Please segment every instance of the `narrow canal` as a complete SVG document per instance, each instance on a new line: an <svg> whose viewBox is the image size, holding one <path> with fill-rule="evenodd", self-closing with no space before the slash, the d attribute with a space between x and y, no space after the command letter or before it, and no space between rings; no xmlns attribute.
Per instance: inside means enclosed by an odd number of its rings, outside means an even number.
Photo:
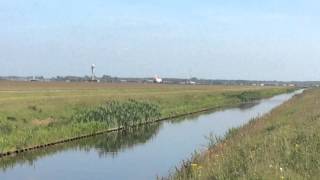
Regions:
<svg viewBox="0 0 320 180"><path fill-rule="evenodd" d="M91 180L110 179L114 180L131 179L141 180L153 179L167 175L184 160L190 157L195 150L200 151L206 148L208 141L206 137L210 134L217 136L223 136L231 127L237 127L246 123L251 119L269 112L274 108L280 105L302 91L302 90L293 93L280 95L267 99L262 100L255 103L243 105L239 107L173 120L138 128L129 132L120 132L107 134L52 147L48 149L25 153L17 156L0 159L0 180L55 180L60 179L73 180Z"/></svg>

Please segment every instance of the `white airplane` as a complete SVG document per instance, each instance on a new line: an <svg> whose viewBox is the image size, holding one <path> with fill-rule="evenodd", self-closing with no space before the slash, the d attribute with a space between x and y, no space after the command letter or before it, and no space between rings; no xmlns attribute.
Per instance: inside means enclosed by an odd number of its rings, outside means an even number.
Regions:
<svg viewBox="0 0 320 180"><path fill-rule="evenodd" d="M156 75L154 78L154 83L163 83L162 77L161 79L160 77Z"/></svg>

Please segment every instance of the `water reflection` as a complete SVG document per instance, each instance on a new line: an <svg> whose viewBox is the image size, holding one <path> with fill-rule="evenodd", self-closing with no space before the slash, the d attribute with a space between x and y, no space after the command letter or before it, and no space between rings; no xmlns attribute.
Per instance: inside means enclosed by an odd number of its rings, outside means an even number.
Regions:
<svg viewBox="0 0 320 180"><path fill-rule="evenodd" d="M255 102L246 103L242 104L239 106L237 107L241 110L246 110L251 108L259 104L261 102L259 101L253 101Z"/></svg>
<svg viewBox="0 0 320 180"><path fill-rule="evenodd" d="M138 127L125 131L115 132L88 138L64 144L53 146L49 148L24 153L17 155L13 157L6 157L0 160L0 168L3 172L16 166L26 164L30 166L33 166L35 162L39 160L44 157L70 150L78 150L88 152L94 149L100 158L110 156L113 158L115 158L121 150L126 149L134 148L136 145L143 144L150 140L158 133L160 128L162 125L159 123L152 124Z"/></svg>
<svg viewBox="0 0 320 180"><path fill-rule="evenodd" d="M231 108L220 108L222 109L217 109L209 111L206 111L199 113L189 115L186 117L180 117L173 119L167 121L171 123L173 124L177 124L188 121L196 121L199 116L202 116L209 115L216 112L222 112ZM236 109L244 110L242 111L247 110L253 107L259 105L257 104L261 103L261 100L259 100L257 101L245 103L234 107L236 107ZM232 109L234 109L233 107Z"/></svg>

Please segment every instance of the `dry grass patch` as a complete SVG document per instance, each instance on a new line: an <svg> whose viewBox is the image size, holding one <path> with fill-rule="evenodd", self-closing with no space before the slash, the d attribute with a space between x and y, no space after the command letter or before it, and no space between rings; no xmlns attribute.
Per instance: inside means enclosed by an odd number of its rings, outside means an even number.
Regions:
<svg viewBox="0 0 320 180"><path fill-rule="evenodd" d="M54 119L49 117L50 118L42 119L44 120L35 119L31 121L32 125L37 126L47 126L51 123L53 123L57 121L55 120Z"/></svg>

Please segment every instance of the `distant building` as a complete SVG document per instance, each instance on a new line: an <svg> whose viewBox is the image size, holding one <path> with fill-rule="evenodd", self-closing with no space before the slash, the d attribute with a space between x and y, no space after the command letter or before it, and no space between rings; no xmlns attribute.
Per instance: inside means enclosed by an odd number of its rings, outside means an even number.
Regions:
<svg viewBox="0 0 320 180"><path fill-rule="evenodd" d="M93 82L100 82L100 80L96 79L95 72L96 65L94 64L92 64L91 67L91 74L92 72L90 81Z"/></svg>

